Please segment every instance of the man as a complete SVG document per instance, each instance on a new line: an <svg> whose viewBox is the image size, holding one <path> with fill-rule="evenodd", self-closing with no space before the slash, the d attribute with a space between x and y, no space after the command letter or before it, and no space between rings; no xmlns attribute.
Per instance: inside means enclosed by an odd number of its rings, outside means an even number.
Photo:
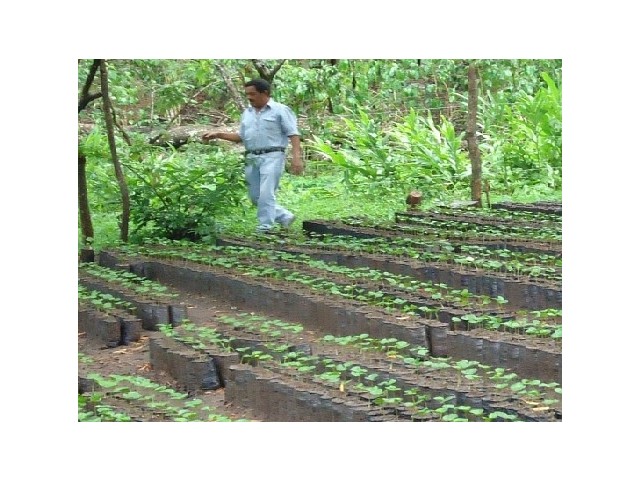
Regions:
<svg viewBox="0 0 640 480"><path fill-rule="evenodd" d="M258 233L273 233L276 223L287 229L295 219L295 215L277 203L275 195L285 164L285 151L289 140L292 146L291 174L301 175L304 168L301 157L300 135L297 126L296 116L289 107L270 98L271 85L263 79L255 79L245 83L245 93L250 105L242 114L240 127L238 133L210 132L203 134L203 140L220 139L238 143L242 142L245 148L245 176L248 186L249 197L253 204L257 205Z"/></svg>

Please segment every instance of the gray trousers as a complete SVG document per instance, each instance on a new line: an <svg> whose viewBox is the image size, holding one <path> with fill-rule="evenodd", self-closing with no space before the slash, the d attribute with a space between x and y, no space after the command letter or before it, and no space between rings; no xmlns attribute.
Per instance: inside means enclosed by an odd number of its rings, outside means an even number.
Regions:
<svg viewBox="0 0 640 480"><path fill-rule="evenodd" d="M257 206L258 231L272 230L275 222L281 223L292 216L291 212L279 205L276 200L276 192L279 186L280 179L284 171L285 161L285 152L272 152L267 154L246 156L245 177L248 187L248 192L251 202Z"/></svg>

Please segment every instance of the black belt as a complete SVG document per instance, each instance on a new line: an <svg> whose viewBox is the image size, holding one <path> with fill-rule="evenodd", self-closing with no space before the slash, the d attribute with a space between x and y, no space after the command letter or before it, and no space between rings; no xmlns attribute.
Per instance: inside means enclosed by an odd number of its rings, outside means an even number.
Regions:
<svg viewBox="0 0 640 480"><path fill-rule="evenodd" d="M254 150L247 150L244 152L245 156L249 154L259 155L267 153L275 152L277 151L282 152L286 151L284 147L269 147L269 148Z"/></svg>

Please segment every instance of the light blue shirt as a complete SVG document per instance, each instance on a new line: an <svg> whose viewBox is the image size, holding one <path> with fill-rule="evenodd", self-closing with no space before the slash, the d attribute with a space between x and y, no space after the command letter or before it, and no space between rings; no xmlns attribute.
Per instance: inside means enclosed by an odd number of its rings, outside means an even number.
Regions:
<svg viewBox="0 0 640 480"><path fill-rule="evenodd" d="M292 110L287 106L271 99L268 102L259 112L251 106L244 110L241 119L240 129L238 133L241 138L246 149L251 150L262 149L270 147L287 147L289 139L288 137L294 135L300 135L298 130L296 117Z"/></svg>

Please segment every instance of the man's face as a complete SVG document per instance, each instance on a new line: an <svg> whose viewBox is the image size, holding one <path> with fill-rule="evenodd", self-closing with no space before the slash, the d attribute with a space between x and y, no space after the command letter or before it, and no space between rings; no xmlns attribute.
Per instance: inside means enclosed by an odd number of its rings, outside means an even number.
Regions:
<svg viewBox="0 0 640 480"><path fill-rule="evenodd" d="M261 108L266 105L269 99L269 96L267 92L258 92L254 86L245 87L245 93L248 100L251 105L255 108Z"/></svg>

